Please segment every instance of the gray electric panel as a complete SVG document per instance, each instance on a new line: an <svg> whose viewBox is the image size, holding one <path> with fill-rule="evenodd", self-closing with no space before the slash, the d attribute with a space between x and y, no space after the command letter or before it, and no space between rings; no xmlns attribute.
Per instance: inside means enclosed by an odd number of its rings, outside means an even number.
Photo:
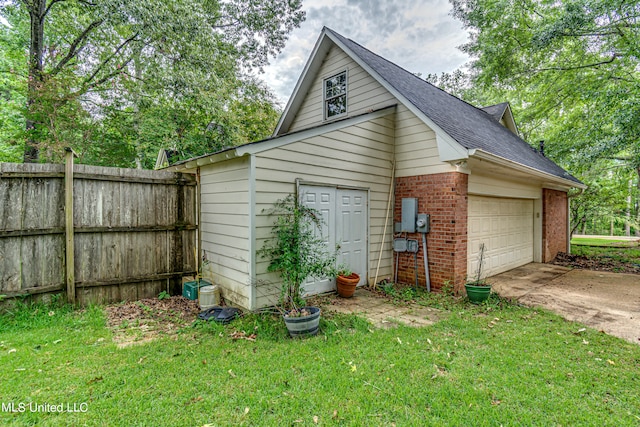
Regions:
<svg viewBox="0 0 640 427"><path fill-rule="evenodd" d="M401 214L402 231L405 232L414 233L416 230L416 219L418 211L418 198L402 198L402 216Z"/></svg>

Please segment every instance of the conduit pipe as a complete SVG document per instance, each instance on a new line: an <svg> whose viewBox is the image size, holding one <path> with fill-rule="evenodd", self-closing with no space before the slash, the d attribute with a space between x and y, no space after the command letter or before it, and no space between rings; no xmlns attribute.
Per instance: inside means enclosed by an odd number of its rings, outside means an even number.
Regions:
<svg viewBox="0 0 640 427"><path fill-rule="evenodd" d="M431 293L431 286L429 269L428 265L427 246L426 233L422 233L423 251L423 255L425 267L425 272L427 291Z"/></svg>

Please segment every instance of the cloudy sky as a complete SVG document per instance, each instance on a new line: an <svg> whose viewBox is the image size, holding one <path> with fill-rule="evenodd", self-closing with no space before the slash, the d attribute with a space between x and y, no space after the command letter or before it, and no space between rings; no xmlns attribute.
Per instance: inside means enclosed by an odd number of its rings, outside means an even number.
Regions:
<svg viewBox="0 0 640 427"><path fill-rule="evenodd" d="M323 26L328 27L391 61L412 72L423 74L449 72L463 65L468 59L457 47L467 41L467 34L460 23L450 16L451 6L448 0L303 0L303 8L307 13L307 18L300 27L292 32L285 48L277 58L270 60L271 64L266 68L263 78L274 92L284 107L310 54Z"/></svg>

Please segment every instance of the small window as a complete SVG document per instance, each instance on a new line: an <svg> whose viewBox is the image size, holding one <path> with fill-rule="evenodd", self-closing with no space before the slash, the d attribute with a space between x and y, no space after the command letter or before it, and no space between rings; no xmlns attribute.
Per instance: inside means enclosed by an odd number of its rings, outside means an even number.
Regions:
<svg viewBox="0 0 640 427"><path fill-rule="evenodd" d="M347 113L347 73L345 71L324 80L324 87L325 119L330 119Z"/></svg>

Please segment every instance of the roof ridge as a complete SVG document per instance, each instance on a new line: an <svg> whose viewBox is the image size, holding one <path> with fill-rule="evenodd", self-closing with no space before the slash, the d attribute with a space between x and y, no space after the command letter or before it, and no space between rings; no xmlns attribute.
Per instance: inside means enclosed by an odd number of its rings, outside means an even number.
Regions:
<svg viewBox="0 0 640 427"><path fill-rule="evenodd" d="M414 73L393 62L378 54L365 47L359 43L345 36L344 36L328 27L322 27L331 32L339 37L347 40L365 50L384 61L393 66L401 70L416 79L423 84L426 84L436 89L446 95L464 103L469 106L481 112L486 113L482 108L476 106L465 100L454 95L422 78L419 77ZM385 76L379 76L386 81L394 87L393 83L388 80L383 77Z"/></svg>
<svg viewBox="0 0 640 427"><path fill-rule="evenodd" d="M518 162L533 168L560 177L570 176L575 182L579 181L550 159L542 155L528 142L495 120L491 114L476 106L419 77L415 74L363 46L359 43L344 36L327 27L323 28L327 35L340 43L374 71L380 80L388 85L442 129L450 137L467 150L479 149L511 161Z"/></svg>

